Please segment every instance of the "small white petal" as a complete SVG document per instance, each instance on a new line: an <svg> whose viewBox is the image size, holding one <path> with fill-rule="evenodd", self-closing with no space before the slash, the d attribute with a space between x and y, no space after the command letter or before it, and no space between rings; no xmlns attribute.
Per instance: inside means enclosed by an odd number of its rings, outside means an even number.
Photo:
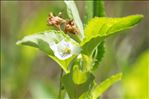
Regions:
<svg viewBox="0 0 149 99"><path fill-rule="evenodd" d="M58 43L57 44L54 42L50 42L49 45L50 47L53 51L55 56L60 59L63 60L64 60L70 57L74 54L78 54L80 52L80 48L76 46L70 42L69 42L64 39L62 40Z"/></svg>

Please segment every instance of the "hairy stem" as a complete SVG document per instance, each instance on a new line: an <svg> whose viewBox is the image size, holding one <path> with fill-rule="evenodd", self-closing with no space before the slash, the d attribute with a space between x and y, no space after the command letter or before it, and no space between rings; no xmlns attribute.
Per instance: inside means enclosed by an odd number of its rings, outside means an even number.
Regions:
<svg viewBox="0 0 149 99"><path fill-rule="evenodd" d="M63 69L61 69L60 77L59 82L60 80L59 91L59 99L62 99L62 84L61 79L63 75Z"/></svg>

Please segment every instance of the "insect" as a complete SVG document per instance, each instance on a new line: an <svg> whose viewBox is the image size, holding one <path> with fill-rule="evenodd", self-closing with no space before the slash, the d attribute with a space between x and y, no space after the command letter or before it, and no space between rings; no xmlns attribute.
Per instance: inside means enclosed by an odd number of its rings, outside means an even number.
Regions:
<svg viewBox="0 0 149 99"><path fill-rule="evenodd" d="M61 24L65 23L65 20L63 18L59 17L61 13L59 13L59 16L54 16L53 13L50 13L48 19L48 25L52 25L59 29L60 30L61 30L61 26L60 28Z"/></svg>
<svg viewBox="0 0 149 99"><path fill-rule="evenodd" d="M54 16L53 13L50 13L48 19L48 25L55 26L58 30L62 30L62 26L65 28L63 29L65 33L69 33L77 35L79 32L80 34L80 32L75 23L74 20L66 20L60 17L62 13L61 12L57 15L59 16Z"/></svg>
<svg viewBox="0 0 149 99"><path fill-rule="evenodd" d="M78 34L80 32L76 25L75 24L74 20L68 20L67 22L66 20L65 26L65 30L63 30L67 33L68 32L74 34Z"/></svg>

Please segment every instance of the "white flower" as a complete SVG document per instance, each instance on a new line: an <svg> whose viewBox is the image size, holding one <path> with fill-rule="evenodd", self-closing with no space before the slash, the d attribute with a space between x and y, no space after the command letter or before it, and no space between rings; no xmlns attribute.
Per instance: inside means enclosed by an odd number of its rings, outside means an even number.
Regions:
<svg viewBox="0 0 149 99"><path fill-rule="evenodd" d="M80 50L80 48L72 43L68 41L67 41L64 39L62 40L58 43L57 44L54 42L50 43L49 45L50 47L53 51L55 56L61 60L64 60L70 57L75 54L79 54Z"/></svg>

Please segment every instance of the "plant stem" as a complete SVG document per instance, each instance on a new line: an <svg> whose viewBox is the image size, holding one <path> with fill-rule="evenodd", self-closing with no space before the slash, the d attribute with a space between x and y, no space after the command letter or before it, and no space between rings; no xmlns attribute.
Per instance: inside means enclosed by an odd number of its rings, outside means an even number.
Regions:
<svg viewBox="0 0 149 99"><path fill-rule="evenodd" d="M59 82L60 80L59 91L59 99L62 99L61 95L62 93L62 84L61 79L63 75L63 69L61 69L60 77Z"/></svg>

